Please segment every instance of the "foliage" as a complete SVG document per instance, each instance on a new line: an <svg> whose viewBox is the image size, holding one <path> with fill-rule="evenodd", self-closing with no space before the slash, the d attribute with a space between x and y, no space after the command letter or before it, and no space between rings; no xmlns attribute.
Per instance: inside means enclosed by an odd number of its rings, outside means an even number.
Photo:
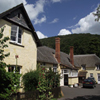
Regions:
<svg viewBox="0 0 100 100"><path fill-rule="evenodd" d="M69 54L70 50L70 46L74 46L74 53L75 55L82 54L95 54L100 57L100 35L94 34L96 35L88 34L90 33L83 34L85 33L82 33L78 34L74 34L63 36L59 36L59 37L61 40L60 45L61 51L65 52L65 53ZM51 37L49 38L41 39L41 43L44 45L52 48L55 49L55 45L54 47L55 43L55 37Z"/></svg>
<svg viewBox="0 0 100 100"><path fill-rule="evenodd" d="M48 81L46 79L46 75L45 71L46 71L44 67L40 67L38 68L39 74L39 79L38 86L37 90L39 91L39 99L42 100L50 100L53 96L51 92L46 90L52 89L50 88L52 87L48 87Z"/></svg>
<svg viewBox="0 0 100 100"><path fill-rule="evenodd" d="M57 71L56 73L50 68L46 74L46 79L48 83L48 86L52 88L57 87L61 86L60 85L60 73L59 75Z"/></svg>
<svg viewBox="0 0 100 100"><path fill-rule="evenodd" d="M38 90L39 92L39 100L51 100L51 99L53 96L51 91L50 90L54 87L58 87L60 82L60 75L58 73L54 73L51 69L47 71L45 67L38 65L37 68L38 69L34 71L30 71L23 75L22 79L25 91L29 91Z"/></svg>
<svg viewBox="0 0 100 100"><path fill-rule="evenodd" d="M95 21L99 21L100 17L100 3L99 6L98 5L96 13L93 13L94 16L98 16L97 17L95 20Z"/></svg>
<svg viewBox="0 0 100 100"><path fill-rule="evenodd" d="M36 71L30 71L24 74L22 78L23 83L25 91L29 91L36 90L38 84L39 78L39 73L36 69Z"/></svg>
<svg viewBox="0 0 100 100"><path fill-rule="evenodd" d="M9 40L9 37L4 37L3 34L4 28L5 27L1 28L0 37L0 99L10 99L10 95L16 92L16 91L19 87L19 81L20 75L19 75L16 73L17 74L6 72L5 68L8 67L10 67L10 65L7 65L4 61L5 57L7 57L11 54L9 53L4 53L5 48L9 46L5 43ZM16 83L16 87L15 85Z"/></svg>

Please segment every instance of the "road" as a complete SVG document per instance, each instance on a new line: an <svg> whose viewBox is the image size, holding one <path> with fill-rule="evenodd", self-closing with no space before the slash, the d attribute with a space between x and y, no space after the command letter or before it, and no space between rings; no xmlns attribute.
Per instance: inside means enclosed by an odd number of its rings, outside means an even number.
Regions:
<svg viewBox="0 0 100 100"><path fill-rule="evenodd" d="M100 85L97 84L95 88L81 88L83 87L79 88L80 87L76 88L72 88L65 86L61 87L64 95L64 97L57 100L100 100Z"/></svg>

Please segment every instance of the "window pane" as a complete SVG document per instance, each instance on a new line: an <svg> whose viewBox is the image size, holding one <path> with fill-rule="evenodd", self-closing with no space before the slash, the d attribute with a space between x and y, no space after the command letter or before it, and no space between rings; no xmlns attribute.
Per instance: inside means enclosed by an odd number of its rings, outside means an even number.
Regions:
<svg viewBox="0 0 100 100"><path fill-rule="evenodd" d="M12 41L16 41L17 28L17 26L13 25L12 24L11 33L11 39Z"/></svg>
<svg viewBox="0 0 100 100"><path fill-rule="evenodd" d="M18 65L16 68L16 72L20 73L20 67Z"/></svg>
<svg viewBox="0 0 100 100"><path fill-rule="evenodd" d="M18 38L18 43L21 43L22 31L19 27Z"/></svg>
<svg viewBox="0 0 100 100"><path fill-rule="evenodd" d="M23 31L19 28L18 38L21 38L22 32Z"/></svg>
<svg viewBox="0 0 100 100"><path fill-rule="evenodd" d="M8 72L14 72L14 67L12 66L10 67L8 67Z"/></svg>
<svg viewBox="0 0 100 100"><path fill-rule="evenodd" d="M19 43L21 43L21 39L19 37L18 42Z"/></svg>
<svg viewBox="0 0 100 100"><path fill-rule="evenodd" d="M14 41L16 41L16 37L12 36L11 35L11 40Z"/></svg>
<svg viewBox="0 0 100 100"><path fill-rule="evenodd" d="M16 38L16 32L12 31L11 32L11 36L15 36Z"/></svg>
<svg viewBox="0 0 100 100"><path fill-rule="evenodd" d="M10 29L17 32L17 26L16 25L12 25L12 29Z"/></svg>

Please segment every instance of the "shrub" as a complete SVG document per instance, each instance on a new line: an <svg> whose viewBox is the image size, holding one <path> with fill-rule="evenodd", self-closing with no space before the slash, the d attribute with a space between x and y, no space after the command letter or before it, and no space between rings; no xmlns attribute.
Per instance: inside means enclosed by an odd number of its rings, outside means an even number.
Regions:
<svg viewBox="0 0 100 100"><path fill-rule="evenodd" d="M4 53L5 48L9 46L5 43L9 40L9 37L4 37L3 34L4 28L5 27L1 28L0 37L0 100L4 99L8 100L9 99L11 94L15 93L16 91L19 87L19 81L20 75L12 73L6 72L5 68L8 67L10 67L10 65L7 65L4 61L5 57L7 57L11 54L9 53ZM15 88L15 84L16 82L16 86Z"/></svg>
<svg viewBox="0 0 100 100"><path fill-rule="evenodd" d="M39 77L39 73L36 69L35 71L30 71L23 75L22 80L24 86L24 90L27 91L37 90L36 89L38 85Z"/></svg>

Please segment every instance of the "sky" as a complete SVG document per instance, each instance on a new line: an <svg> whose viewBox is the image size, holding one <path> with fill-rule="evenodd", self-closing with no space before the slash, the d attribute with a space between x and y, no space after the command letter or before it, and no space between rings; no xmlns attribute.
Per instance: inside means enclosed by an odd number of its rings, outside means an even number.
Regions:
<svg viewBox="0 0 100 100"><path fill-rule="evenodd" d="M95 21L95 19L96 17L92 14L96 12L96 9L100 3L100 0L0 0L0 13L1 13L21 3L23 3L25 8L34 27L37 34L40 39L45 38L61 35L75 34L84 33L99 34L100 36L100 22Z"/></svg>

